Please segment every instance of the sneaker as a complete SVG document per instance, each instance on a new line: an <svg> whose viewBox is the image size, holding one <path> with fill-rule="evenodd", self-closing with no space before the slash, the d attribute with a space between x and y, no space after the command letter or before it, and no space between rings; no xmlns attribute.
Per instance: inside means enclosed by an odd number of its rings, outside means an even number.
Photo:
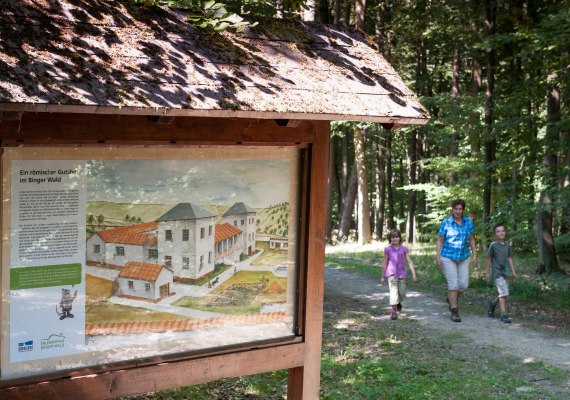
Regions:
<svg viewBox="0 0 570 400"><path fill-rule="evenodd" d="M392 320L397 320L398 318L397 312L394 310L392 310L390 318Z"/></svg>
<svg viewBox="0 0 570 400"><path fill-rule="evenodd" d="M451 320L454 322L461 322L461 319L458 312L458 308L452 308L451 311Z"/></svg>
<svg viewBox="0 0 570 400"><path fill-rule="evenodd" d="M494 318L494 314L497 304L497 302L491 299L488 301L488 305L487 316L491 318Z"/></svg>
<svg viewBox="0 0 570 400"><path fill-rule="evenodd" d="M511 319L509 318L507 314L503 314L502 316L501 314L500 320L501 322L506 323L511 323Z"/></svg>
<svg viewBox="0 0 570 400"><path fill-rule="evenodd" d="M397 310L399 313L402 309L402 307L401 303L398 303L397 306Z"/></svg>

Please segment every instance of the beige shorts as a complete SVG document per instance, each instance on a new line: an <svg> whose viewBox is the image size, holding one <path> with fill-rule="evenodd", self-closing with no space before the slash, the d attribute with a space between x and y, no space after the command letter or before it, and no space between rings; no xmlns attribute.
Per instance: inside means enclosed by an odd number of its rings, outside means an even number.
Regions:
<svg viewBox="0 0 570 400"><path fill-rule="evenodd" d="M390 305L396 305L400 303L405 299L406 295L406 279L399 279L391 276L388 277L388 281L390 293Z"/></svg>
<svg viewBox="0 0 570 400"><path fill-rule="evenodd" d="M500 297L505 297L509 296L509 289L508 284L505 278L504 277L500 277L496 279L495 280L495 284L498 291L499 298Z"/></svg>

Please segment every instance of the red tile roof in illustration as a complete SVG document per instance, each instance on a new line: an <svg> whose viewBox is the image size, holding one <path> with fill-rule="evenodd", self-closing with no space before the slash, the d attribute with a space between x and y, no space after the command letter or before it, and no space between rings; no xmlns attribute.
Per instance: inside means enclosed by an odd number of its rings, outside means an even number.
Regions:
<svg viewBox="0 0 570 400"><path fill-rule="evenodd" d="M132 261L128 261L119 273L119 277L123 278L141 280L154 282L158 277L163 267L162 265L158 264L150 264L139 262Z"/></svg>
<svg viewBox="0 0 570 400"><path fill-rule="evenodd" d="M215 243L217 243L228 238L239 234L243 231L239 229L228 223L224 223L222 224L216 224L215 231Z"/></svg>
<svg viewBox="0 0 570 400"><path fill-rule="evenodd" d="M105 243L114 243L138 245L157 246L157 239L155 234L151 234L146 232L156 231L158 227L158 222L149 222L125 227L115 228L98 232L97 233Z"/></svg>
<svg viewBox="0 0 570 400"><path fill-rule="evenodd" d="M97 324L86 324L85 328L88 335L138 334L162 332L176 332L216 328L228 326L263 324L285 321L287 317L286 313L281 311L267 313L239 316L202 318L170 321L147 321L103 323Z"/></svg>

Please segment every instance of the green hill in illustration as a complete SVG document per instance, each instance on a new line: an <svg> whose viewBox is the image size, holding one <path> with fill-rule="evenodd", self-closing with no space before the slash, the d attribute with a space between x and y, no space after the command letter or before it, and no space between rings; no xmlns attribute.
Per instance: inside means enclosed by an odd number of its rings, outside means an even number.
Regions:
<svg viewBox="0 0 570 400"><path fill-rule="evenodd" d="M142 222L150 222L155 220L173 207L175 205L165 204L140 204L120 203L105 201L93 201L87 203L87 216L89 222L89 216L93 215L93 220L92 224L96 230L105 229L118 226L126 226ZM280 203L282 204L272 205L267 208L260 208L256 209L257 215L258 232L278 236L287 236L288 228L288 203ZM230 208L229 206L209 205L200 205L200 206L218 216L216 223L220 221L220 217ZM98 229L97 217L103 215L103 221Z"/></svg>
<svg viewBox="0 0 570 400"><path fill-rule="evenodd" d="M104 201L87 202L87 216L92 215L96 217L100 215L104 216L104 221L103 225L110 226L124 226L139 222L148 222L153 221L160 216L173 207L172 205L162 204L140 204L120 203ZM128 215L129 220L125 219Z"/></svg>
<svg viewBox="0 0 570 400"><path fill-rule="evenodd" d="M289 203L280 203L282 204L272 205L268 208L256 209L257 213L257 229L259 233L263 233L271 235L286 237L288 235Z"/></svg>

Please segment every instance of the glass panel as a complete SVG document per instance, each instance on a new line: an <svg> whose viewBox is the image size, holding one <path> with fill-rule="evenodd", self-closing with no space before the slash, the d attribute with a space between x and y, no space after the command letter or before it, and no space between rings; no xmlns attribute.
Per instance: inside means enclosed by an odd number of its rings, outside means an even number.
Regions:
<svg viewBox="0 0 570 400"><path fill-rule="evenodd" d="M11 379L129 360L263 341L294 336L295 293L300 150L296 148L208 147L175 149L134 147L108 148L22 148L3 148L2 161L3 185L2 196L2 285L1 379Z"/></svg>

